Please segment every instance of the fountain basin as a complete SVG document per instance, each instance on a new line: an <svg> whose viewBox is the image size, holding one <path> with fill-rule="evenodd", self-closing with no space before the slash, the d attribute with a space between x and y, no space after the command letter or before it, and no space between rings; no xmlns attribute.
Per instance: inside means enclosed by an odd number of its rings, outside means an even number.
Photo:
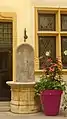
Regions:
<svg viewBox="0 0 67 119"><path fill-rule="evenodd" d="M25 113L23 114L28 113L34 113L39 111L40 109L40 108L37 104L34 98L35 94L34 89L35 82L21 82L7 81L9 82L5 82L11 87L11 100L10 104L11 108L11 112L18 113Z"/></svg>

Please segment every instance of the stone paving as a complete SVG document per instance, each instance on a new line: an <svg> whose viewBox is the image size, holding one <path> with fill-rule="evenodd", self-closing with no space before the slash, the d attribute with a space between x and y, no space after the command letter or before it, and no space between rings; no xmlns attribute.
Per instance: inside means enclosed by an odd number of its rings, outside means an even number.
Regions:
<svg viewBox="0 0 67 119"><path fill-rule="evenodd" d="M38 113L30 114L16 114L9 112L0 112L0 119L67 119L67 117L62 116L64 115L52 116L45 116L42 112Z"/></svg>

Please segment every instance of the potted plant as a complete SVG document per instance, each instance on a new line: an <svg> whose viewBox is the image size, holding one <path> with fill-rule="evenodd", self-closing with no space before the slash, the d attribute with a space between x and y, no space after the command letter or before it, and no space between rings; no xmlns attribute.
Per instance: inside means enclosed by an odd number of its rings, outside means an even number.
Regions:
<svg viewBox="0 0 67 119"><path fill-rule="evenodd" d="M55 60L54 60L50 57L48 57L47 61L44 63L43 61L43 70L44 72L42 76L41 76L39 81L37 83L36 81L35 88L35 94L36 96L40 96L40 99L42 107L43 110L46 115L52 115L52 116L54 115L58 115L60 106L61 96L63 92L64 90L65 92L66 87L66 83L67 82L63 81L62 76L62 65L59 59L58 58Z"/></svg>
<svg viewBox="0 0 67 119"><path fill-rule="evenodd" d="M61 113L65 116L67 116L67 90L65 90L63 96L63 98L61 108Z"/></svg>

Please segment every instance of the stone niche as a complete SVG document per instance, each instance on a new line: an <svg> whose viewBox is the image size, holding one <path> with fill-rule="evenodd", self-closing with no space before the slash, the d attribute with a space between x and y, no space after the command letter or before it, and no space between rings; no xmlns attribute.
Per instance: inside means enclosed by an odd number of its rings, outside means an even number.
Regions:
<svg viewBox="0 0 67 119"><path fill-rule="evenodd" d="M17 48L16 57L16 79L15 83L14 81L8 81L7 84L11 86L11 101L10 105L11 107L11 111L15 113L34 113L39 111L40 109L40 105L36 103L35 99L34 98L35 94L34 89L35 82L34 73L34 52L32 46L28 45L30 44L25 43L21 45Z"/></svg>
<svg viewBox="0 0 67 119"><path fill-rule="evenodd" d="M17 49L17 54L16 52L17 58L16 59L17 63L16 72L16 81L23 82L33 82L34 80L34 52L32 46L31 46L28 44L24 44L20 45Z"/></svg>

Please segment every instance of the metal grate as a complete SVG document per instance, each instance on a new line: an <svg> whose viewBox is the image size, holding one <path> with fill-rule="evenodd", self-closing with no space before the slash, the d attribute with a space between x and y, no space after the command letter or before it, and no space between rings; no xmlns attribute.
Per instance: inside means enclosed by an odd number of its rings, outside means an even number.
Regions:
<svg viewBox="0 0 67 119"><path fill-rule="evenodd" d="M67 14L61 14L61 31L67 31Z"/></svg>
<svg viewBox="0 0 67 119"><path fill-rule="evenodd" d="M56 37L54 36L39 36L39 63L40 69L42 69L42 65L44 61L45 62L47 58L47 56L45 56L49 53L50 56L54 59L56 59Z"/></svg>
<svg viewBox="0 0 67 119"><path fill-rule="evenodd" d="M7 48L12 46L12 22L0 22L0 48Z"/></svg>
<svg viewBox="0 0 67 119"><path fill-rule="evenodd" d="M38 30L43 31L55 31L56 30L55 26L56 22L55 23L56 19L55 21L56 17L55 14L47 14L39 13L38 16Z"/></svg>

